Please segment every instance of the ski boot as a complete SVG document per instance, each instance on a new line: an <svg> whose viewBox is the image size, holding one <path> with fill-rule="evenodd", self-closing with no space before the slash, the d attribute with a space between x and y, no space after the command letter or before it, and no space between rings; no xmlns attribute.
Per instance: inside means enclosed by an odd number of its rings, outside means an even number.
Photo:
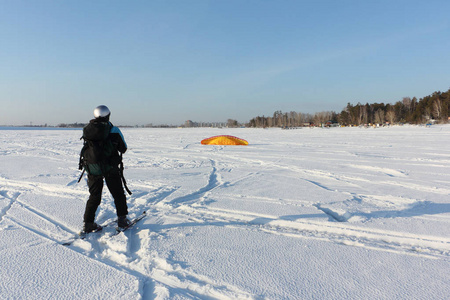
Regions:
<svg viewBox="0 0 450 300"><path fill-rule="evenodd" d="M126 228L131 225L131 221L128 219L126 215L124 216L119 216L118 219L118 228L122 229Z"/></svg>
<svg viewBox="0 0 450 300"><path fill-rule="evenodd" d="M85 233L96 232L102 230L102 226L101 226L94 222L85 222L83 228L82 233L87 234Z"/></svg>

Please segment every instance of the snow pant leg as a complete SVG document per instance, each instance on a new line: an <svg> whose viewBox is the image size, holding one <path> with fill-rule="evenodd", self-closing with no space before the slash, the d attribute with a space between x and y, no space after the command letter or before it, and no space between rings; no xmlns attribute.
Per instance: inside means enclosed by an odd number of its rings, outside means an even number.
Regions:
<svg viewBox="0 0 450 300"><path fill-rule="evenodd" d="M128 215L128 212L126 198L122 182L122 178L118 169L113 169L105 176L105 180L106 184L114 199L115 207L116 205L117 216L123 216Z"/></svg>
<svg viewBox="0 0 450 300"><path fill-rule="evenodd" d="M87 202L84 217L84 222L86 223L90 222L94 222L97 209L101 202L102 191L103 187L103 176L88 175L88 184L90 196Z"/></svg>

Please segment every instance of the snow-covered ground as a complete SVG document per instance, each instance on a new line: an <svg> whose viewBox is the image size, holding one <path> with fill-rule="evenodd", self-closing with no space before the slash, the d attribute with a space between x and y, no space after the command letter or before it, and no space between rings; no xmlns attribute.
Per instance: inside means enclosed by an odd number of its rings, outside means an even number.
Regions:
<svg viewBox="0 0 450 300"><path fill-rule="evenodd" d="M114 225L68 246L60 245L80 231L88 193L85 178L78 184L78 156L82 143L80 130L0 130L0 299L448 299L450 290L450 126L417 127L405 126L378 129L348 128L284 130L273 129L122 129L130 149L125 156L125 176L133 195L128 198L130 217L146 210L149 215L132 229L113 237ZM250 146L205 146L200 144L201 139L220 134L234 135L249 140ZM105 187L103 202L97 213L97 222L103 224L116 217L113 201Z"/></svg>

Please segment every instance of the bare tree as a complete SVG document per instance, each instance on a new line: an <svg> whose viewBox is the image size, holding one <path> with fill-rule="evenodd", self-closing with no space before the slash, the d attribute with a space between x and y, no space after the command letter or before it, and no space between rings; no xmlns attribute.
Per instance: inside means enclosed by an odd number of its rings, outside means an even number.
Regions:
<svg viewBox="0 0 450 300"><path fill-rule="evenodd" d="M430 107L426 107L424 110L423 119L425 120L421 120L423 121L421 122L426 121L431 119L431 109Z"/></svg>
<svg viewBox="0 0 450 300"><path fill-rule="evenodd" d="M299 121L298 121L301 126L304 123L309 123L313 121L313 118L311 114L303 113L299 113Z"/></svg>
<svg viewBox="0 0 450 300"><path fill-rule="evenodd" d="M403 97L402 101L405 108L409 111L411 110L411 107L412 101L410 97Z"/></svg>
<svg viewBox="0 0 450 300"><path fill-rule="evenodd" d="M379 124L383 124L384 122L384 114L385 116L384 110L380 109L378 109L375 113L375 123Z"/></svg>
<svg viewBox="0 0 450 300"><path fill-rule="evenodd" d="M387 120L390 124L394 124L396 118L395 111L392 107L391 110L390 108L386 114L386 118Z"/></svg>
<svg viewBox="0 0 450 300"><path fill-rule="evenodd" d="M360 116L359 125L363 124L367 124L368 122L368 106L364 105L361 105L360 108Z"/></svg>
<svg viewBox="0 0 450 300"><path fill-rule="evenodd" d="M289 113L290 125L290 126L294 126L295 127L299 125L297 121L298 119L298 113L294 111L292 111Z"/></svg>
<svg viewBox="0 0 450 300"><path fill-rule="evenodd" d="M318 125L325 123L331 119L332 113L327 111L323 111L323 112L316 113L314 116L314 122L317 126Z"/></svg>
<svg viewBox="0 0 450 300"><path fill-rule="evenodd" d="M227 121L227 127L238 127L239 125L237 120L229 119Z"/></svg>
<svg viewBox="0 0 450 300"><path fill-rule="evenodd" d="M436 120L440 120L442 115L442 101L439 99L435 99L433 103L433 108L432 113L433 115Z"/></svg>

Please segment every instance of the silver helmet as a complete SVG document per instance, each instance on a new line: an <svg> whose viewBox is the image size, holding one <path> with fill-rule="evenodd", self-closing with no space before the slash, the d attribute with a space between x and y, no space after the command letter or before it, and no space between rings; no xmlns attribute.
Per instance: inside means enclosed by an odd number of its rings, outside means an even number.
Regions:
<svg viewBox="0 0 450 300"><path fill-rule="evenodd" d="M105 118L110 116L110 111L107 106L104 105L100 105L94 109L94 117L97 118Z"/></svg>

